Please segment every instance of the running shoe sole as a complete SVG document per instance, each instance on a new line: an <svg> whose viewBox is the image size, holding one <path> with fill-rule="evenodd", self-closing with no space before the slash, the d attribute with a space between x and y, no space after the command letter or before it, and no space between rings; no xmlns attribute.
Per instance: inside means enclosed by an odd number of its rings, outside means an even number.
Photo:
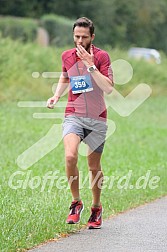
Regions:
<svg viewBox="0 0 167 252"><path fill-rule="evenodd" d="M101 229L102 225L96 227L94 226L88 226L88 229Z"/></svg>

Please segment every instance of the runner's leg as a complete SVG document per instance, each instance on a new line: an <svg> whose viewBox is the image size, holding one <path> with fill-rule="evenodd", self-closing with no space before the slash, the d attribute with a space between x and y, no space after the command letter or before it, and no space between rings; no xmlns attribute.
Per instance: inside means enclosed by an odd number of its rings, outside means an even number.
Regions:
<svg viewBox="0 0 167 252"><path fill-rule="evenodd" d="M66 167L66 174L69 182L70 188L73 198L73 200L78 199L80 198L79 191L79 172L77 167L78 155L78 149L80 142L80 137L77 135L73 133L68 133L64 138L65 157Z"/></svg>
<svg viewBox="0 0 167 252"><path fill-rule="evenodd" d="M91 152L90 156L89 154L88 157L88 164L91 177L91 184L93 200L92 202L93 206L100 206L100 202L101 188L101 183L103 179L103 174L101 169L101 165L100 162L102 153L95 152ZM90 153L90 150L89 151Z"/></svg>

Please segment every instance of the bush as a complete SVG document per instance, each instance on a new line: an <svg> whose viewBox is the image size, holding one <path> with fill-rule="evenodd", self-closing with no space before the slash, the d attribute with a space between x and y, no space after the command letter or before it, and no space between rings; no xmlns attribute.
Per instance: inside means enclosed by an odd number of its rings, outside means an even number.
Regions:
<svg viewBox="0 0 167 252"><path fill-rule="evenodd" d="M72 28L74 21L64 17L51 14L50 15L46 15L42 16L40 21L40 25L48 31L50 39L50 45L65 46L73 43L72 34Z"/></svg>
<svg viewBox="0 0 167 252"><path fill-rule="evenodd" d="M35 20L26 18L7 17L0 17L0 31L3 37L9 37L15 40L16 39L18 39L24 42L30 41L34 41L36 39L38 26L37 22Z"/></svg>

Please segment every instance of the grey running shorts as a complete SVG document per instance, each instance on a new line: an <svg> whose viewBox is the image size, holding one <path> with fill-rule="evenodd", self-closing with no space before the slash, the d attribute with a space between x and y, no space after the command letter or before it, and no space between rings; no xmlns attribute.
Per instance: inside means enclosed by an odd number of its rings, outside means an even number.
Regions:
<svg viewBox="0 0 167 252"><path fill-rule="evenodd" d="M72 133L73 133L79 136L83 142L87 144L93 152L94 151L100 153L102 153L104 146L107 129L107 127L106 122L90 118L78 117L74 115L68 115L70 116L66 116L63 123L63 139L67 134Z"/></svg>

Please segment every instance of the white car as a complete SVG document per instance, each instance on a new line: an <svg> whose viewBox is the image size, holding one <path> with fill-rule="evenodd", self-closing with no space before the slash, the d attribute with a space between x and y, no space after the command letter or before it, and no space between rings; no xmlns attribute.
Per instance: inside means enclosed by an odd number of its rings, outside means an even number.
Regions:
<svg viewBox="0 0 167 252"><path fill-rule="evenodd" d="M137 59L143 59L149 62L153 62L159 64L161 63L161 57L159 52L155 49L148 48L132 47L134 48L130 48L128 52L129 57L131 57Z"/></svg>

